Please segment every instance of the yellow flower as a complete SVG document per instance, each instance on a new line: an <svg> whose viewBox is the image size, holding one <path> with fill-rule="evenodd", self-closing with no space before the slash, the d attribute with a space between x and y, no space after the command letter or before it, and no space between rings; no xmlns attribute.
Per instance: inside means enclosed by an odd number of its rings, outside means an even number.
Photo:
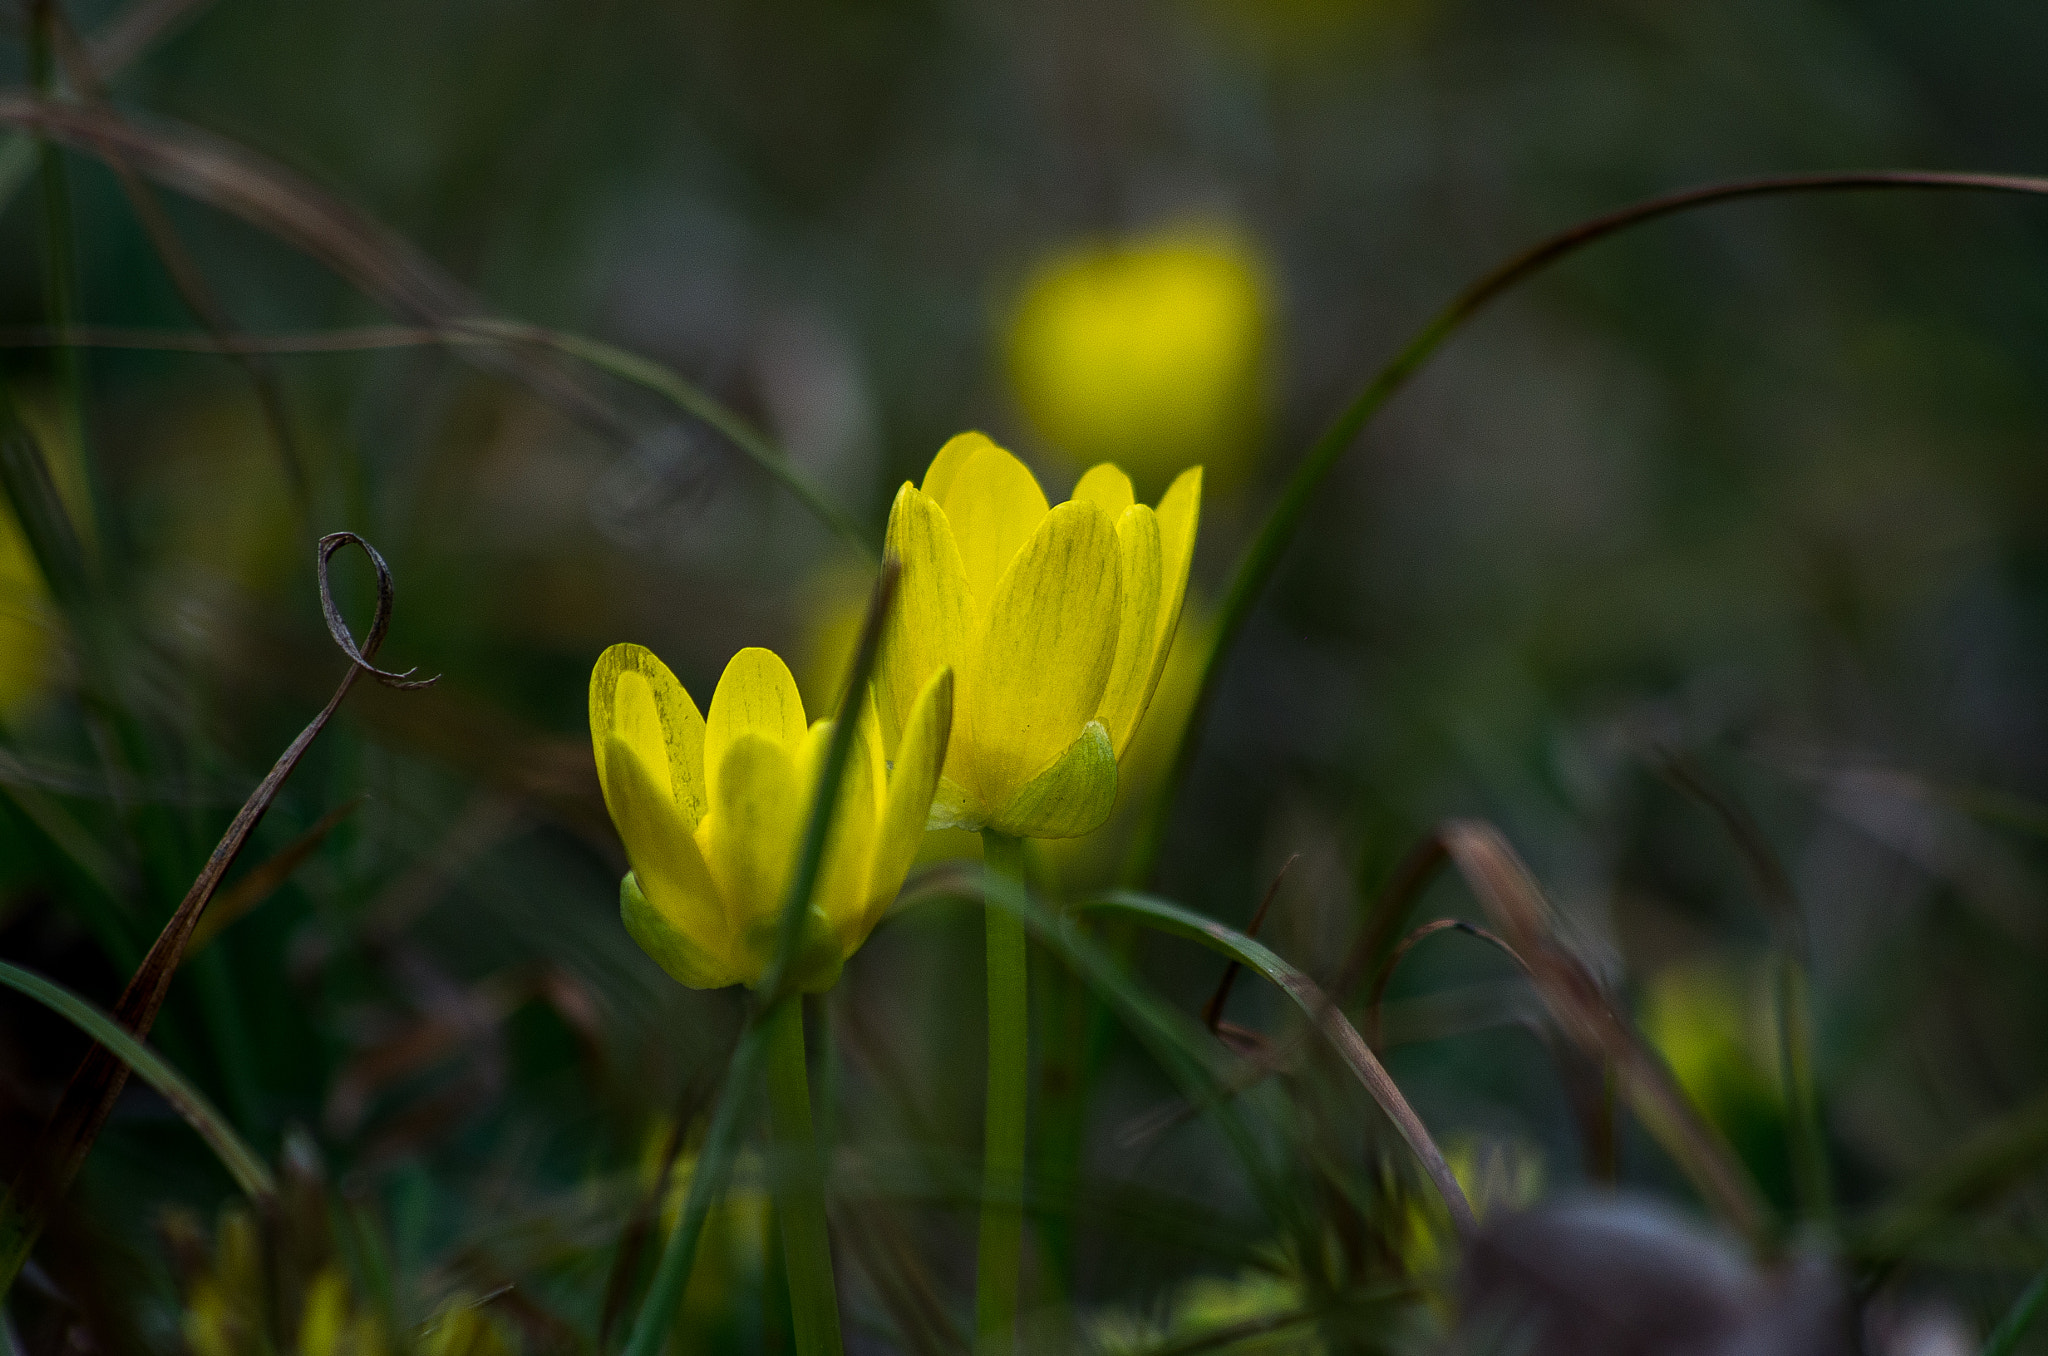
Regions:
<svg viewBox="0 0 2048 1356"><path fill-rule="evenodd" d="M622 883L622 920L635 941L680 982L698 989L759 982L773 950L777 925L832 729L830 720L806 726L802 699L783 661L767 649L745 648L732 658L719 682L706 719L667 667L644 647L620 643L600 656L590 683L590 723L601 787L632 868ZM904 709L893 767L886 763L871 698L856 729L795 977L809 991L828 987L892 902L916 851L945 754L952 717L953 675L942 668L930 673Z"/></svg>
<svg viewBox="0 0 2048 1356"><path fill-rule="evenodd" d="M899 596L885 633L875 687L884 736L893 747L912 726L919 695L935 674L949 668L958 675L957 716L931 816L931 827L984 828L1019 837L1058 838L1086 834L1101 825L1116 802L1117 767L1154 693L1181 614L1200 508L1201 468L1183 472L1154 509L1134 502L1130 481L1115 465L1098 465L1082 477L1072 500L1051 509L1030 470L979 432L950 439L932 461L921 488L905 483L891 508L886 547L903 565Z"/></svg>
<svg viewBox="0 0 2048 1356"><path fill-rule="evenodd" d="M1010 373L1021 407L1044 438L1078 464L1114 461L1151 486L1193 463L1204 463L1228 479L1255 444L1264 409L1266 351L1270 309L1265 271L1248 241L1229 231L1180 229L1136 241L1078 246L1047 259L1027 282L1008 339Z"/></svg>

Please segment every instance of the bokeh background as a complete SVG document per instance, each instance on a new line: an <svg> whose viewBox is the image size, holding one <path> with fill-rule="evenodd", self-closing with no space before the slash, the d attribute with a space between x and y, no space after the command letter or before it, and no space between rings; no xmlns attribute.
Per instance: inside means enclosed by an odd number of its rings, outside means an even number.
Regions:
<svg viewBox="0 0 2048 1356"><path fill-rule="evenodd" d="M1028 460L1056 500L1094 459L1120 460L1152 497L1181 465L1210 468L1183 649L1147 733L1155 770L1184 713L1218 589L1304 447L1410 333L1481 270L1554 229L1639 196L1720 177L1845 166L2042 169L2048 10L2013 1L1522 5L1493 0L1055 0L1029 7L903 0L79 3L63 17L99 46L112 107L144 128L200 129L327 190L415 246L493 315L597 337L672 368L757 426L875 542L893 491L955 431L980 427ZM1293 855L1262 937L1326 976L1400 853L1446 815L1490 818L1528 859L1592 957L1777 1204L1792 1203L1754 848L1780 862L1809 932L1820 1092L1841 1209L1865 1210L2040 1087L2048 1067L2048 757L2040 697L2048 688L2048 208L2013 198L1880 194L1733 204L1652 226L1568 260L1470 325L1372 427L1333 476L1231 659L1165 844L1158 890L1239 927ZM589 1350L612 1310L620 1232L688 1136L739 1020L736 995L684 992L632 947L615 913L622 858L597 797L583 721L589 665L614 640L652 646L702 701L735 648L775 646L828 701L869 567L715 430L635 386L584 369L573 401L513 365L434 345L265 358L91 349L74 422L64 368L31 330L50 322L45 209L18 134L0 157L0 376L41 438L106 575L119 671L97 684L9 518L0 523L0 952L108 1006L231 813L339 676L310 568L319 531L359 530L390 559L399 594L385 659L443 677L424 693L360 689L287 787L244 861L265 861L344 808L286 883L216 929L181 977L154 1040L337 1221L280 1301L288 1343L323 1267L348 1276L340 1305L463 1343ZM981 1063L978 919L938 904L885 927L834 993L826 1089L847 1164L839 1239L851 1332L868 1349L943 1349L964 1322ZM230 1184L159 1100L131 1091L13 1302L28 1349L237 1351L236 1281L271 1244L230 1213ZM1087 1179L1118 1204L1080 1230L1068 1338L1126 1344L1251 1312L1294 1281L1249 1250L1269 1227L1212 1131L1130 1132L1172 1089L1137 1049L1114 1040L1088 1120ZM1419 947L1389 988L1387 1061L1428 1123L1519 1200L1588 1183L1581 1114L1511 966L1448 937ZM231 324L259 334L412 322L308 254L194 196L162 193L160 211ZM1956 1223L1890 1281L1890 1303L1965 1351L2048 1254L2041 1200L2021 1190ZM91 156L65 155L80 322L204 333L116 176ZM685 1317L736 1350L784 1341L758 1188L742 1189ZM11 1175L85 1044L66 1024L0 995L0 1140ZM1069 897L1113 882L1129 844L1130 808L1098 838L1043 854L1044 882ZM1131 963L1188 1012L1217 982L1213 956L1154 938ZM1682 1176L1624 1119L1618 1177L1698 1214ZM1370 1103L1329 1092L1335 1136L1368 1172ZM0 8L0 81L28 80L24 6ZM1242 983L1232 1020L1279 1032L1285 1005ZM143 743L115 749L92 691L120 693ZM1441 885L1416 916L1478 916L1459 886ZM343 563L344 602L362 616L370 577Z"/></svg>

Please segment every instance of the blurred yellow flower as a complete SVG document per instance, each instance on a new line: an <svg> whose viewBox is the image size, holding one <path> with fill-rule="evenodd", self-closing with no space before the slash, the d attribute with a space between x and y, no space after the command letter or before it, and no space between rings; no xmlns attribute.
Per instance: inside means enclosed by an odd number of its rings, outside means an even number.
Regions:
<svg viewBox="0 0 2048 1356"><path fill-rule="evenodd" d="M770 1195L760 1185L767 1171L757 1154L742 1150L728 1182L706 1216L697 1254L677 1317L675 1340L702 1339L719 1321L743 1312L750 1301L758 1303L755 1293L765 1274L774 1220ZM698 1163L696 1152L687 1150L674 1161L661 1211L662 1234L672 1233L681 1216ZM668 1124L655 1124L642 1153L641 1176L649 1185L660 1175L668 1143Z"/></svg>
<svg viewBox="0 0 2048 1356"><path fill-rule="evenodd" d="M623 921L636 942L678 981L697 989L758 982L772 954L776 927L832 729L830 720L806 726L803 702L783 660L765 649L743 649L731 659L713 695L708 721L667 667L644 647L620 643L604 652L593 671L589 697L592 738L603 795L632 867L621 886ZM795 977L807 991L827 988L894 898L917 849L946 751L953 710L953 673L942 667L929 674L900 714L893 764L887 763L871 699L857 727Z"/></svg>
<svg viewBox="0 0 2048 1356"><path fill-rule="evenodd" d="M1775 1027L1777 1004L1767 977L1760 969L1713 959L1665 967L1645 987L1641 1026L1688 1096L1720 1129L1733 1132L1748 1117L1776 1115L1782 1104L1782 1078Z"/></svg>
<svg viewBox="0 0 2048 1356"><path fill-rule="evenodd" d="M513 1356L520 1346L497 1316L487 1310L482 1300L468 1292L458 1291L446 1300L424 1330L416 1348L421 1356Z"/></svg>
<svg viewBox="0 0 2048 1356"><path fill-rule="evenodd" d="M57 626L45 585L11 509L0 499L0 727L16 717L41 693L48 679L56 648Z"/></svg>
<svg viewBox="0 0 2048 1356"><path fill-rule="evenodd" d="M1233 480L1256 442L1263 413L1271 304L1265 271L1249 241L1225 229L1179 229L1129 243L1080 245L1047 259L1028 280L1013 320L1008 346L1010 374L1023 411L1046 440L1080 465L1115 461L1149 487L1192 464L1207 464L1218 476Z"/></svg>
<svg viewBox="0 0 2048 1356"><path fill-rule="evenodd" d="M181 1318L182 1337L193 1356L252 1356L278 1350L269 1333L274 1306L281 1305L288 1316L294 1304L290 1286L277 1293L265 1261L263 1239L252 1215L232 1207L220 1219L211 1260L188 1281ZM345 1272L331 1262L321 1268L297 1295L297 1343L287 1349L297 1356L384 1356L388 1349L383 1328L369 1308L356 1306Z"/></svg>
<svg viewBox="0 0 2048 1356"><path fill-rule="evenodd" d="M1099 465L1082 477L1071 501L1052 508L1028 468L981 433L966 433L949 440L929 466L921 489L906 482L893 503L886 549L903 564L900 594L885 633L875 686L884 737L894 747L912 725L917 702L933 675L948 669L959 675L957 718L931 813L931 828L991 829L1015 837L1058 838L1085 834L1102 825L1115 804L1119 764L1152 698L1179 622L1199 517L1202 469L1184 471L1154 509L1135 502L1130 481L1115 465Z"/></svg>
<svg viewBox="0 0 2048 1356"><path fill-rule="evenodd" d="M1545 1165L1537 1147L1519 1140L1496 1141L1461 1138L1445 1145L1445 1158L1478 1219L1483 1220L1494 1210L1526 1210L1542 1197ZM1406 1206L1406 1237L1400 1250L1410 1276L1450 1281L1460 1254L1451 1217L1441 1198L1430 1191L1409 1195Z"/></svg>

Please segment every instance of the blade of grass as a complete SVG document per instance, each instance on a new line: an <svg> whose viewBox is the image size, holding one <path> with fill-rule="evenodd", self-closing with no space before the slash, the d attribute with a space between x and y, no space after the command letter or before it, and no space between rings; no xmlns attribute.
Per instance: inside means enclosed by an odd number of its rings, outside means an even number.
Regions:
<svg viewBox="0 0 2048 1356"><path fill-rule="evenodd" d="M1171 902L1127 891L1119 891L1082 902L1080 909L1125 918L1201 945L1255 971L1282 990L1324 1036L1396 1127L1442 1198L1461 1239L1470 1239L1478 1227L1469 1203L1423 1122L1338 1006L1307 976L1264 945L1220 923Z"/></svg>
<svg viewBox="0 0 2048 1356"><path fill-rule="evenodd" d="M321 538L316 564L323 607L333 637L351 662L329 702L299 734L241 808L121 995L113 1016L138 1037L145 1037L162 1005L195 927L225 872L254 831L298 761L337 710L359 674L367 673L390 686L424 686L378 669L370 662L388 630L394 593L389 568L372 546L355 534L341 531ZM118 1099L129 1067L95 1044L72 1075L53 1114L0 1207L0 1295L10 1287L51 1210L63 1196ZM327 574L333 555L349 544L363 549L378 577L376 610L365 642L359 648L334 604Z"/></svg>
<svg viewBox="0 0 2048 1356"><path fill-rule="evenodd" d="M1851 1253L1882 1267L1902 1258L1925 1237L1953 1221L1959 1213L1997 1198L2048 1165L2048 1092L2044 1092L1970 1135L1951 1153L1926 1170L1871 1219L1850 1234Z"/></svg>
<svg viewBox="0 0 2048 1356"><path fill-rule="evenodd" d="M1553 264L1598 241L1645 223L1711 205L1745 199L1804 193L1907 189L2048 195L2048 178L2018 175L1883 170L1779 176L1708 185L1642 201L1574 225L1504 261L1458 294L1405 344L1308 449L1234 569L1218 614L1199 685L1167 772L1154 791L1126 873L1128 884L1147 883L1156 866L1175 799L1198 749L1206 712L1213 699L1226 661L1251 612L1315 500L1321 484L1370 421L1444 343L1490 303Z"/></svg>
<svg viewBox="0 0 2048 1356"><path fill-rule="evenodd" d="M683 1297L708 1213L722 1193L738 1149L740 1121L766 1061L770 1012L778 1004L801 1003L801 993L784 992L820 873L858 717L875 664L884 623L894 597L900 566L886 560L875 586L820 774L822 779L801 842L797 862L778 925L776 949L758 987L756 999L715 1100L715 1107L677 1224L671 1232L622 1356L658 1356Z"/></svg>
<svg viewBox="0 0 2048 1356"><path fill-rule="evenodd" d="M971 873L948 867L931 871L906 890L891 913L892 918L923 903L952 898L1011 913L1021 921L1030 936L1083 981L1123 1023L1191 1102L1214 1118L1244 1168L1256 1198L1275 1224L1285 1227L1299 1220L1299 1198L1282 1185L1233 1099L1234 1088L1225 1068L1218 1064L1218 1044L1200 1024L1160 999L1125 972L1113 951L1087 936L1071 915L1057 915L1039 905L1021 885L990 872Z"/></svg>
<svg viewBox="0 0 2048 1356"><path fill-rule="evenodd" d="M2048 1267L2037 1274L2020 1295L1981 1348L1981 1356L2010 1356L2032 1327L2048 1295Z"/></svg>
<svg viewBox="0 0 2048 1356"><path fill-rule="evenodd" d="M1375 977L1368 999L1370 1042L1377 1047L1380 1043L1382 1002L1385 991L1401 961L1415 945L1428 937L1444 931L1458 931L1485 941L1504 953L1524 972L1528 972L1528 965L1505 941L1482 928L1459 919L1440 919L1411 930L1394 949Z"/></svg>
<svg viewBox="0 0 2048 1356"><path fill-rule="evenodd" d="M1727 1143L1697 1111L1664 1064L1609 1001L1587 965L1557 942L1550 906L1514 851L1492 826L1476 821L1451 821L1439 831L1451 859L1501 935L1522 960L1543 1001L1562 1030L1591 1055L1611 1067L1638 1117L1691 1180L1714 1212L1761 1253L1773 1247L1774 1225L1757 1187Z"/></svg>
<svg viewBox="0 0 2048 1356"><path fill-rule="evenodd" d="M1737 849L1775 937L1772 967L1777 995L1776 1023L1785 1103L1789 1111L1789 1151L1801 1213L1824 1224L1833 1214L1832 1174L1813 1066L1813 1037L1809 979L1809 950L1804 917L1790 876L1758 825L1743 806L1720 792L1693 759L1677 751L1659 748L1649 751L1649 761L1672 786L1707 810Z"/></svg>
<svg viewBox="0 0 2048 1356"><path fill-rule="evenodd" d="M57 983L21 967L0 960L0 983L32 998L62 1016L108 1050L142 1080L159 1093L206 1142L243 1192L261 1205L275 1194L275 1183L270 1170L196 1087L158 1054L88 1000ZM12 1251L14 1241L0 1236L0 1251Z"/></svg>

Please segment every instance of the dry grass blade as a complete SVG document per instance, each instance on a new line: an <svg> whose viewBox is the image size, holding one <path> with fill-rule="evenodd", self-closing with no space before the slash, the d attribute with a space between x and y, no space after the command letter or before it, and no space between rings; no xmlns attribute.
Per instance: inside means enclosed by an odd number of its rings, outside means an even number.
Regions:
<svg viewBox="0 0 2048 1356"><path fill-rule="evenodd" d="M189 21L211 4L213 0L139 0L109 23L90 41L90 57L95 68L106 78L113 77L177 27Z"/></svg>
<svg viewBox="0 0 2048 1356"><path fill-rule="evenodd" d="M372 546L355 534L342 532L321 539L317 570L330 628L352 662L329 701L292 742L238 812L180 904L129 981L112 1013L136 1037L147 1036L199 922L225 873L252 834L301 757L334 714L360 674L367 672L386 682L404 680L376 669L370 661L388 629L393 593L389 568ZM0 1293L10 1286L54 1205L64 1194L118 1099L130 1067L96 1044L81 1061L4 1201L0 1201ZM375 568L378 582L376 612L365 644L359 648L330 600L327 575L332 555L351 544L361 547Z"/></svg>
<svg viewBox="0 0 2048 1356"><path fill-rule="evenodd" d="M868 535L793 467L789 459L762 431L663 364L586 336L515 322L470 318L435 327L369 326L328 331L222 335L135 328L21 326L0 328L0 348L76 347L207 354L243 359L258 354L330 354L419 347L442 347L460 351L495 348L529 356L551 354L569 358L660 396L679 410L716 430L779 483L862 557L875 557Z"/></svg>
<svg viewBox="0 0 2048 1356"><path fill-rule="evenodd" d="M138 0L90 41L92 66L111 80L180 23L210 4L213 0ZM0 139L0 213L4 210L27 181L36 161L36 146L33 137L17 132Z"/></svg>
<svg viewBox="0 0 2048 1356"><path fill-rule="evenodd" d="M622 440L634 437L632 428L561 360L573 359L655 391L718 430L863 554L870 554L865 537L748 422L658 364L595 341L492 319L468 292L411 243L315 185L241 147L191 128L158 123L146 129L105 111L16 94L0 96L0 120L130 170L240 218L316 258L397 315L431 330L438 342L472 355L478 365L516 380L599 433ZM244 356L264 350L236 336L215 350Z"/></svg>
<svg viewBox="0 0 2048 1356"><path fill-rule="evenodd" d="M1411 931L1397 945L1377 973L1370 993L1368 1025L1371 1044L1381 1046L1381 1011L1385 991L1401 961L1416 944L1428 937L1447 930L1459 931L1489 943L1503 952L1526 974L1529 970L1527 963L1502 939L1482 928L1459 919L1439 919Z"/></svg>
<svg viewBox="0 0 2048 1356"><path fill-rule="evenodd" d="M1214 992L1202 1010L1203 1022L1213 1034L1219 1030L1223 1010L1236 978L1242 967L1238 961L1232 960L1227 965ZM1291 869L1300 859L1301 854L1297 852L1289 856L1266 890L1246 929L1246 936L1256 938L1283 882Z"/></svg>
<svg viewBox="0 0 2048 1356"><path fill-rule="evenodd" d="M1623 1090L1640 1119L1689 1176L1712 1209L1753 1246L1763 1251L1772 1243L1772 1222L1757 1188L1729 1146L1695 1110L1663 1063L1610 1003L1590 969L1557 941L1549 905L1515 852L1492 826L1478 821L1452 821L1440 830L1446 851L1498 929L1522 960L1553 1018L1574 1042L1615 1069Z"/></svg>
<svg viewBox="0 0 2048 1356"><path fill-rule="evenodd" d="M1431 832L1406 854L1371 904L1360 933L1332 981L1330 989L1340 1002L1347 1001L1369 974L1381 967L1417 901L1448 859L1441 833Z"/></svg>
<svg viewBox="0 0 2048 1356"><path fill-rule="evenodd" d="M1171 902L1132 892L1120 891L1082 903L1083 909L1107 912L1194 941L1253 968L1285 993L1328 1041L1406 1141L1441 1196L1461 1239L1470 1239L1478 1228L1470 1204L1427 1128L1339 1006L1305 974L1260 943L1220 923Z"/></svg>
<svg viewBox="0 0 2048 1356"><path fill-rule="evenodd" d="M189 310L200 321L249 380L288 481L303 527L311 512L311 487L276 378L263 356L242 350L235 342L232 322L149 185L121 157L110 156L107 162L174 287ZM110 118L118 118L90 47L59 10L52 10L54 45L69 81L95 110Z"/></svg>

